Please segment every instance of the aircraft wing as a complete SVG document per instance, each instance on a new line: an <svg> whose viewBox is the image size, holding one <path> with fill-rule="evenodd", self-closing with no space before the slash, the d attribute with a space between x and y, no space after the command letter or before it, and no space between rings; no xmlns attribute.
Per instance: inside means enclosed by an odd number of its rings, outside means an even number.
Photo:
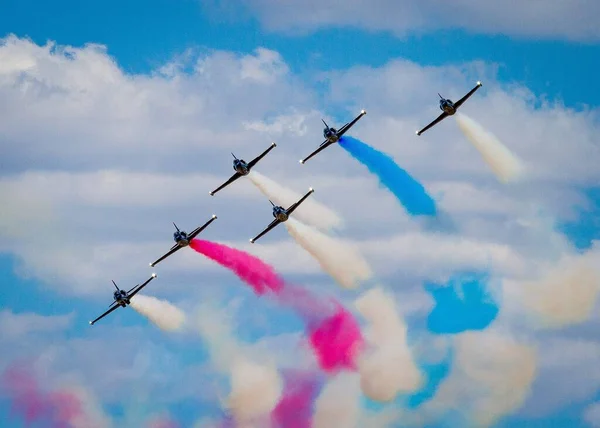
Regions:
<svg viewBox="0 0 600 428"><path fill-rule="evenodd" d="M152 267L153 267L161 261L178 251L178 250L182 248L182 247L178 245L174 245L169 251L154 262L149 265Z"/></svg>
<svg viewBox="0 0 600 428"><path fill-rule="evenodd" d="M241 173L235 172L227 181L217 188L209 193L212 196L216 193L235 181L243 175L239 174Z"/></svg>
<svg viewBox="0 0 600 428"><path fill-rule="evenodd" d="M109 314L115 310L120 307L120 305L116 305L114 306L113 306L100 316L94 320L89 322L90 325L92 325Z"/></svg>
<svg viewBox="0 0 600 428"><path fill-rule="evenodd" d="M262 154L258 156L247 164L249 169L256 165L261 159L265 156L275 147L276 147L276 143L273 142L269 148L265 150Z"/></svg>
<svg viewBox="0 0 600 428"><path fill-rule="evenodd" d="M207 221L204 225L197 228L191 232L188 236L188 240L192 240L193 239L199 234L218 217L214 214L211 219Z"/></svg>
<svg viewBox="0 0 600 428"><path fill-rule="evenodd" d="M326 139L317 149L305 158L302 160L300 160L300 163L303 164L308 160L332 144L334 144Z"/></svg>
<svg viewBox="0 0 600 428"><path fill-rule="evenodd" d="M342 137L354 124L366 114L366 110L362 110L360 114L353 120L340 128L337 133L338 137Z"/></svg>
<svg viewBox="0 0 600 428"><path fill-rule="evenodd" d="M471 96L472 96L481 85L481 82L477 82L477 85L463 97L461 99L454 103L454 107L457 109Z"/></svg>
<svg viewBox="0 0 600 428"><path fill-rule="evenodd" d="M447 114L445 111L441 114L433 121L425 127L419 131L417 131L417 135L421 135L421 134L429 129L444 119L448 116L448 112Z"/></svg>
<svg viewBox="0 0 600 428"><path fill-rule="evenodd" d="M276 219L268 225L263 231L254 238L249 241L252 243L253 243L261 237L270 231L281 222L277 219Z"/></svg>
<svg viewBox="0 0 600 428"><path fill-rule="evenodd" d="M134 287L134 289L128 291L128 294L130 299L134 296L140 291L157 276L155 274L151 274L153 275L146 281L142 284L138 286Z"/></svg>
<svg viewBox="0 0 600 428"><path fill-rule="evenodd" d="M287 214L289 215L303 202L314 192L314 189L310 188L308 193L306 194L299 200L295 203L290 206L286 211Z"/></svg>

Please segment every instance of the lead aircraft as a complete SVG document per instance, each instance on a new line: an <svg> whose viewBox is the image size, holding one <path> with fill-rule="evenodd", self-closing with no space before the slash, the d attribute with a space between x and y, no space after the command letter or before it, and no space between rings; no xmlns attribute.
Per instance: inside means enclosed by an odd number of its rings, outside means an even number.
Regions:
<svg viewBox="0 0 600 428"><path fill-rule="evenodd" d="M426 131L447 117L455 114L458 109L470 96L474 94L477 89L482 86L482 82L478 81L475 87L459 100L453 103L450 99L445 99L438 93L439 98L440 96L439 108L444 112L433 121L425 127L419 131L415 132L419 136Z"/></svg>

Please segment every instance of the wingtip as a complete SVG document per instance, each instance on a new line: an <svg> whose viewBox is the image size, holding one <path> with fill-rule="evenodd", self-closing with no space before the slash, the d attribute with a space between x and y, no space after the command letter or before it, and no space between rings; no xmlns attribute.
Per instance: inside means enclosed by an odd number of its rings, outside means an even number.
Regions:
<svg viewBox="0 0 600 428"><path fill-rule="evenodd" d="M209 194L210 196L214 196L214 192L210 191Z"/></svg>
<svg viewBox="0 0 600 428"><path fill-rule="evenodd" d="M271 146L274 147L276 147L278 145L274 142L272 142Z"/></svg>
<svg viewBox="0 0 600 428"><path fill-rule="evenodd" d="M477 81L477 86L482 86L482 82L481 81Z"/></svg>
<svg viewBox="0 0 600 428"><path fill-rule="evenodd" d="M89 321L89 325L93 325L92 321Z"/></svg>
<svg viewBox="0 0 600 428"><path fill-rule="evenodd" d="M361 112L362 115L366 115L367 113L368 112L364 109L362 109Z"/></svg>
<svg viewBox="0 0 600 428"><path fill-rule="evenodd" d="M419 131L415 131L415 133L417 136L421 136L420 135Z"/></svg>
<svg viewBox="0 0 600 428"><path fill-rule="evenodd" d="M310 193L314 192L314 188L310 187L309 190L309 192L312 192Z"/></svg>
<svg viewBox="0 0 600 428"><path fill-rule="evenodd" d="M249 239L250 244L251 243L254 243L254 239Z"/></svg>
<svg viewBox="0 0 600 428"><path fill-rule="evenodd" d="M153 263L149 263L149 264L150 267L154 267L154 264Z"/></svg>
<svg viewBox="0 0 600 428"><path fill-rule="evenodd" d="M301 164L304 164L304 160L299 160L300 165Z"/></svg>
<svg viewBox="0 0 600 428"><path fill-rule="evenodd" d="M152 273L151 277L154 278L158 277L157 276L157 274L156 273Z"/></svg>
<svg viewBox="0 0 600 428"><path fill-rule="evenodd" d="M217 215L213 214L212 217L212 219L217 219Z"/></svg>

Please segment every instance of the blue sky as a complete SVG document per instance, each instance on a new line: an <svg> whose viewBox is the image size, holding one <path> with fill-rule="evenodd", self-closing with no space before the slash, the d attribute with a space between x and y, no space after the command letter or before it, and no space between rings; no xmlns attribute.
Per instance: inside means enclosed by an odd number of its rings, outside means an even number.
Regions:
<svg viewBox="0 0 600 428"><path fill-rule="evenodd" d="M460 290L455 280L461 272L489 266L477 254L489 253L500 259L497 263L502 278L518 278L517 260L523 253L532 257L531 267L542 270L557 259L543 259L541 254L554 254L544 237L552 235L564 236L577 250L558 246L556 252L559 256L592 249L592 242L600 237L598 175L592 161L599 158L589 147L598 144L600 86L595 84L600 53L598 34L586 36L573 32L578 19L595 11L577 11L564 19L572 23L550 35L537 23L531 27L541 29L539 34L522 34L523 23L512 25L509 18L498 15L499 27L506 30L483 31L450 15L448 26L439 24L440 17L425 8L417 13L436 15L424 28L378 29L351 18L352 13L360 13L361 1L350 2L347 21L342 10L333 11L340 15L340 25L330 29L298 13L298 27L305 25L302 32L292 33L278 30L267 7L269 0L244 2L244 6L222 5L219 2L199 2L194 0L132 0L126 3L110 0L98 4L62 0L53 4L33 0L5 0L0 14L0 38L12 34L42 46L47 40L81 49L86 43L104 44L120 69L117 80L107 80L107 98L131 89L148 94L149 103L174 102L175 105L130 121L139 120L140 129L120 123L121 117L103 116L105 105L120 105L118 100L112 104L100 96L90 103L103 111L91 121L82 120L71 107L50 104L59 116L41 114L38 118L38 101L24 97L24 104L3 106L4 117L0 117L0 143L8 154L11 174L2 174L2 190L35 195L40 187L29 181L19 181L27 172L43 175L54 169L60 159L60 172L72 176L73 183L82 182L92 195L87 201L75 184L62 185L52 177L62 202L58 223L70 229L71 248L99 237L94 252L70 258L57 249L54 256L52 246L10 246L22 236L10 229L22 224L6 213L6 226L0 224L0 277L4 291L0 297L2 309L15 314L32 313L51 317L72 314L70 327L48 333L50 344L63 344L65 350L80 348L72 344L80 339L98 341L109 352L114 335L127 334L140 341L140 349L150 349L148 368L165 370L173 379L189 380L189 373L200 373L197 383L216 382L226 389L225 376L213 367L207 338L167 335L133 310L118 310L91 331L87 321L111 302L111 278L124 288L131 288L130 282L143 281L150 272L146 267L121 267L138 261L138 249L129 261L118 256L121 246L131 249L138 240L154 250L160 241L165 249L171 232L163 227L173 210L180 210L183 224L207 216L189 208L190 193L197 190L197 183L219 182L229 171L170 182L182 184L181 196L174 204L169 198L170 190L164 187L143 191L122 183L125 198L114 197L103 193L105 187L76 175L109 169L111 156L121 163L114 169L128 180L127 174L145 171L138 170L136 149L129 149L147 138L169 177L195 170L213 172L224 155L209 158L207 152L217 153L215 140L229 146L222 149L228 157L229 147L237 153L257 151L274 134L289 145L273 165L308 149L298 139L309 132L310 138L322 138L312 110L324 110L338 101L347 101L339 92L355 88L357 79L366 79L358 101L373 104L376 111L388 109L388 116L373 125L368 124L356 135L373 144L381 139L379 130L387 136L406 131L416 121L420 122L437 113L437 95L466 92L464 74L461 82L453 82L454 66L461 68L466 63L483 62L485 74L494 77L490 94L467 114L477 114L504 139L512 137L513 149L530 162L540 164L531 186L501 187L474 152L467 155L449 147L440 150L455 150L437 158L428 158L422 148L452 141L453 147L464 147L464 140L453 125L446 137L441 124L422 145L399 144L390 136L382 148L397 160L405 160L410 170L425 184L449 195L450 210L463 218L459 228L465 239L476 238L463 259L452 254L460 240L444 247L439 241L420 254L445 254L440 262L411 258L416 244L404 244L408 249L395 248L384 257L377 250L386 233L370 236L370 224L377 221L367 211L376 203L381 213L390 213L390 218L381 221L381 227L404 230L417 236L430 236L417 229L409 216L395 211L400 209L390 196L355 182L359 170L349 159L340 160L333 172L323 159L314 167L315 181L322 183L337 212L347 219L349 226L342 234L351 239L353 234L367 237L373 265L383 270L376 275L397 299L400 310L405 311L409 338L420 346L431 347L437 335L451 338L469 331L499 331L515 325L511 315L497 317L505 301L489 303L487 293L505 292L505 288L494 288L498 280L469 283L475 291ZM253 344L268 336L286 336L303 330L298 318L273 303L262 300L239 286L234 275L213 270L205 274L178 267L159 274L159 279L148 287L157 295L189 310L195 302L204 300L227 309L226 301L239 301L235 313L239 341ZM282 76L269 76L270 87L263 89L266 107L257 101L253 88L230 103L246 108L249 121L262 124L262 128L239 130L246 119L236 111L229 120L227 104L220 105L218 99L243 91L239 87L226 91L227 81L201 81L192 71L189 85L162 93L159 84L169 85L153 75L152 73L188 49L195 49L198 56L211 59L215 51L235 52L237 56L205 65L217 74L246 56L254 55L259 47L279 52L281 59L268 60L289 66ZM540 361L536 380L526 388L529 394L516 407L502 412L493 425L498 427L549 426L593 426L584 422L586 412L599 401L600 379L594 385L579 386L568 377L568 364L560 374L551 362ZM203 392L200 397L194 396L197 390L207 391L197 385L182 388L181 398L170 392L147 405L157 409L166 409L183 426L192 426L199 417L220 415L215 395ZM194 126L193 119L170 142L152 141L152 121L164 115L166 125L179 126L178 107L181 106L181 117L196 114L196 98L201 106L205 91L207 103L215 103L217 113L210 136L199 136L200 129L212 126L204 122ZM302 257L280 256L278 251L260 253L282 262L281 271L298 282L308 283L312 290L338 295L346 304L357 296L331 285L328 275L308 269L305 273ZM418 390L399 395L392 406L400 408L407 402L421 402L422 397L433 398L438 387L451 376L449 368L454 362L454 345L449 345L446 354L452 356L433 363L419 355L417 363L429 379ZM528 203L546 205L554 216L553 230L543 228L521 233L517 223L526 216ZM297 137L285 135L264 124L286 118L273 117L273 108L287 109L282 114L299 114L313 131L298 131ZM108 413L116 417L124 411L105 397L119 393L113 384L87 384ZM124 367L134 367L139 356L122 336L114 346L123 348L106 357L107 362L119 364L119 358L128 358ZM253 197L243 195L241 189L231 200L210 202L212 209L227 211L224 223L241 211L234 203L243 204ZM598 325L597 311L579 319L577 316L569 318L583 341L588 339L588 330ZM71 81L80 82L69 73L69 65L61 65L66 80L52 81L58 75L40 66L39 80L70 89ZM534 328L528 333L527 342L535 342L542 351L552 340L562 340L562 325L540 339ZM157 82L156 86L116 86L122 75L149 76ZM24 210L24 221L38 212L37 204L26 198L8 203L15 211ZM560 390L560 382L568 382L574 397L545 397L543 389L549 384ZM411 80L398 84L397 88L381 89L396 72L400 81L403 74L430 86L416 90ZM229 244L250 227L241 221L225 229L223 237ZM146 381L134 382L121 393L124 407L136 400L135 390L143 388ZM251 224L263 224L265 207L258 202L245 215L254 219ZM2 368L19 358L36 356L26 354L32 351L5 352L0 360ZM153 234L162 238L146 238L150 233L140 229L155 206L156 217L152 217ZM334 75L340 82L319 93L319 78ZM433 418L432 426L451 426L457 420L445 414ZM0 64L0 85L8 92L17 85L8 72L6 81ZM34 153L49 154L45 163L19 164ZM132 189L151 197L155 189L159 206L132 196ZM152 378L149 391L160 391L169 387L169 381ZM592 350L583 359L599 356L600 343L593 340L585 345ZM87 140L80 135L111 135L119 144L106 144L95 136ZM73 365L85 367L84 352L73 351ZM39 331L26 329L19 341L35 341ZM113 229L126 230L131 223L135 237L111 235ZM325 1L313 15L327 16L333 7ZM81 147L90 146L89 156L78 152L71 156L73 141ZM99 62L95 67L74 69L73 74L104 70ZM341 121L350 113L339 111L322 113ZM392 62L401 59L415 64L416 71L402 64L398 70ZM33 143L36 134L28 134L31 129L41 133L49 141ZM5 398L0 405L0 419L10 411ZM292 112L286 106L288 94L302 94L306 97L288 102ZM453 154L456 167L438 167ZM524 87L536 96L533 100L518 91ZM495 20L493 10L476 12L486 14L486 20ZM82 214L95 211L99 219L85 219ZM470 341L457 339L456 346L468 348ZM290 183L305 186L304 178L290 179ZM369 67L363 74L354 74L354 67ZM405 261L394 261L395 254L408 254ZM95 281L79 291L77 282ZM178 163L179 150L185 150L185 162ZM118 201L126 201L120 218ZM547 144L549 152L540 154L539 147ZM90 374L81 368L81 379L88 379ZM532 125L529 133L514 130ZM458 416L459 424L473 415ZM357 200L363 205L350 214ZM558 412L547 409L557 402ZM414 100L430 94L413 107ZM19 58L3 57L18 64ZM45 221L32 229L47 227ZM550 105L542 106L542 100L550 100ZM159 175L154 184L166 180ZM146 102L136 105L141 112ZM208 204L206 199L198 199L199 204ZM140 154L140 166L147 158ZM427 320L436 327L427 329ZM562 170L553 178L552 170ZM426 268L428 262L439 267ZM412 285L394 288L399 283ZM190 100L180 94L192 94ZM409 31L401 37L396 32ZM287 171L279 167L279 175ZM282 93L279 99L271 94ZM365 23L370 19L365 11ZM335 156L331 148L328 156Z"/></svg>

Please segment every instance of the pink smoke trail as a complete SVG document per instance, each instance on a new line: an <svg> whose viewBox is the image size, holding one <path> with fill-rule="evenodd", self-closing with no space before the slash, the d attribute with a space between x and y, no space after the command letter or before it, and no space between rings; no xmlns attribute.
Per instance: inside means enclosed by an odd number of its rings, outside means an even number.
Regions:
<svg viewBox="0 0 600 428"><path fill-rule="evenodd" d="M190 243L191 248L230 270L238 276L243 281L251 286L258 295L262 295L269 291L277 292L281 290L283 286L283 281L275 271L274 269L259 259L245 252L229 247L225 245L203 240L193 239Z"/></svg>
<svg viewBox="0 0 600 428"><path fill-rule="evenodd" d="M9 394L12 400L12 410L24 419L27 424L39 421L50 422L52 428L62 428L70 426L69 422L83 414L80 400L73 394L66 392L58 391L47 393L41 391L35 379L22 367L16 365L7 369L2 376L2 384Z"/></svg>
<svg viewBox="0 0 600 428"><path fill-rule="evenodd" d="M313 373L295 372L297 373L289 373L286 377L286 381L283 396L278 404L271 414L271 418L272 428L312 428L312 405L321 385L321 380Z"/></svg>
<svg viewBox="0 0 600 428"><path fill-rule="evenodd" d="M179 424L175 421L167 417L162 417L151 420L152 421L148 424L148 428L179 428Z"/></svg>
<svg viewBox="0 0 600 428"><path fill-rule="evenodd" d="M289 284L270 266L251 254L224 245L202 240L192 240L189 246L193 249L232 271L243 281L252 287L258 295L262 295L269 291L273 292L279 303L291 308L303 318L309 331L310 343L323 370L330 372L346 369L356 370L356 365L354 361L362 347L363 339L357 320L337 302L330 300L324 300L312 295L308 290Z"/></svg>

